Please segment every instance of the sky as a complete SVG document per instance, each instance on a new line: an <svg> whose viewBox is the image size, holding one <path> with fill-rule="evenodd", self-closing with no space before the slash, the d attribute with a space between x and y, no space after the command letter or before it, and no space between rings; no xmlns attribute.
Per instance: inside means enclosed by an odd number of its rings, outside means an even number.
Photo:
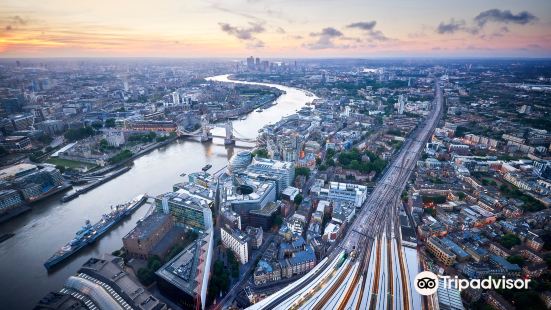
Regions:
<svg viewBox="0 0 551 310"><path fill-rule="evenodd" d="M250 55L271 58L350 57L356 58L383 57L551 57L551 1L546 0L332 0L139 0L3 0L0 15L0 57L12 58L35 57L175 57L197 58L212 57L244 57Z"/></svg>

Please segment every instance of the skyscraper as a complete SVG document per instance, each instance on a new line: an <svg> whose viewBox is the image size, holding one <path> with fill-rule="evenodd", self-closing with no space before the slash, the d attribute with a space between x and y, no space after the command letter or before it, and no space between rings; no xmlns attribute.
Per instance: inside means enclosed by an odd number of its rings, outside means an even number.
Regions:
<svg viewBox="0 0 551 310"><path fill-rule="evenodd" d="M172 96L174 105L179 105L180 103L180 94L176 91L172 93Z"/></svg>
<svg viewBox="0 0 551 310"><path fill-rule="evenodd" d="M247 58L247 68L250 70L254 70L255 63L254 62L254 58L255 57L251 56Z"/></svg>

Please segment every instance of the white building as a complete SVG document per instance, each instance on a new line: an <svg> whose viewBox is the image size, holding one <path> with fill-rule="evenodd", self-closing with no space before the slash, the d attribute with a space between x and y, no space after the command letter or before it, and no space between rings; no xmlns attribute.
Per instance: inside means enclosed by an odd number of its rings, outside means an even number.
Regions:
<svg viewBox="0 0 551 310"><path fill-rule="evenodd" d="M179 105L180 103L180 94L177 92L173 92L172 94L173 104L175 105Z"/></svg>
<svg viewBox="0 0 551 310"><path fill-rule="evenodd" d="M105 138L107 142L110 146L118 147L125 144L125 141L124 132L120 130L109 130L105 132Z"/></svg>
<svg viewBox="0 0 551 310"><path fill-rule="evenodd" d="M286 188L292 184L294 180L295 174L295 166L293 162L288 162L262 158L254 158L253 162L247 167L246 172L249 176L254 177L260 175L269 176L273 177L277 179L277 192L280 193Z"/></svg>
<svg viewBox="0 0 551 310"><path fill-rule="evenodd" d="M335 182L330 182L329 188L320 188L318 193L319 198L323 200L336 201L344 201L353 202L356 208L360 208L365 201L367 197L367 187L362 185L345 183Z"/></svg>
<svg viewBox="0 0 551 310"><path fill-rule="evenodd" d="M229 230L225 228L221 228L221 237L223 245L233 251L236 255L241 264L246 264L249 259L249 243L248 236L240 231L234 230Z"/></svg>

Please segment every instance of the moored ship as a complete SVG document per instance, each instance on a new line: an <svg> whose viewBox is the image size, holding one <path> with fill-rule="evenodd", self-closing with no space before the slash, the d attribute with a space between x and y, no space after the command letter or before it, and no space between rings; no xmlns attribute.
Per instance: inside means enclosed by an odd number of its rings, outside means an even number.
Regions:
<svg viewBox="0 0 551 310"><path fill-rule="evenodd" d="M103 215L100 221L92 225L89 220L86 221L84 226L76 233L75 237L51 256L44 264L45 269L50 269L60 263L86 246L94 242L107 232L110 228L135 211L142 205L147 198L146 194L142 194L127 203L114 206L111 206L111 212Z"/></svg>

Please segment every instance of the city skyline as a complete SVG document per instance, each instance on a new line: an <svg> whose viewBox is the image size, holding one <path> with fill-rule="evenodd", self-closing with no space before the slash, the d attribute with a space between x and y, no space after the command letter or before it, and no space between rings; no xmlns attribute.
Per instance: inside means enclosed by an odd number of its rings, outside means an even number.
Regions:
<svg viewBox="0 0 551 310"><path fill-rule="evenodd" d="M331 57L359 58L364 57L525 57L546 58L551 56L551 3L544 1L490 1L455 4L438 1L426 1L414 4L406 1L393 1L389 3L366 3L359 1L244 1L226 3L218 1L157 2L154 11L146 2L110 3L103 1L80 3L61 1L38 2L33 0L24 3L8 0L4 5L4 12L0 14L0 58L27 57L239 57L247 53L271 58L284 57L316 58Z"/></svg>

